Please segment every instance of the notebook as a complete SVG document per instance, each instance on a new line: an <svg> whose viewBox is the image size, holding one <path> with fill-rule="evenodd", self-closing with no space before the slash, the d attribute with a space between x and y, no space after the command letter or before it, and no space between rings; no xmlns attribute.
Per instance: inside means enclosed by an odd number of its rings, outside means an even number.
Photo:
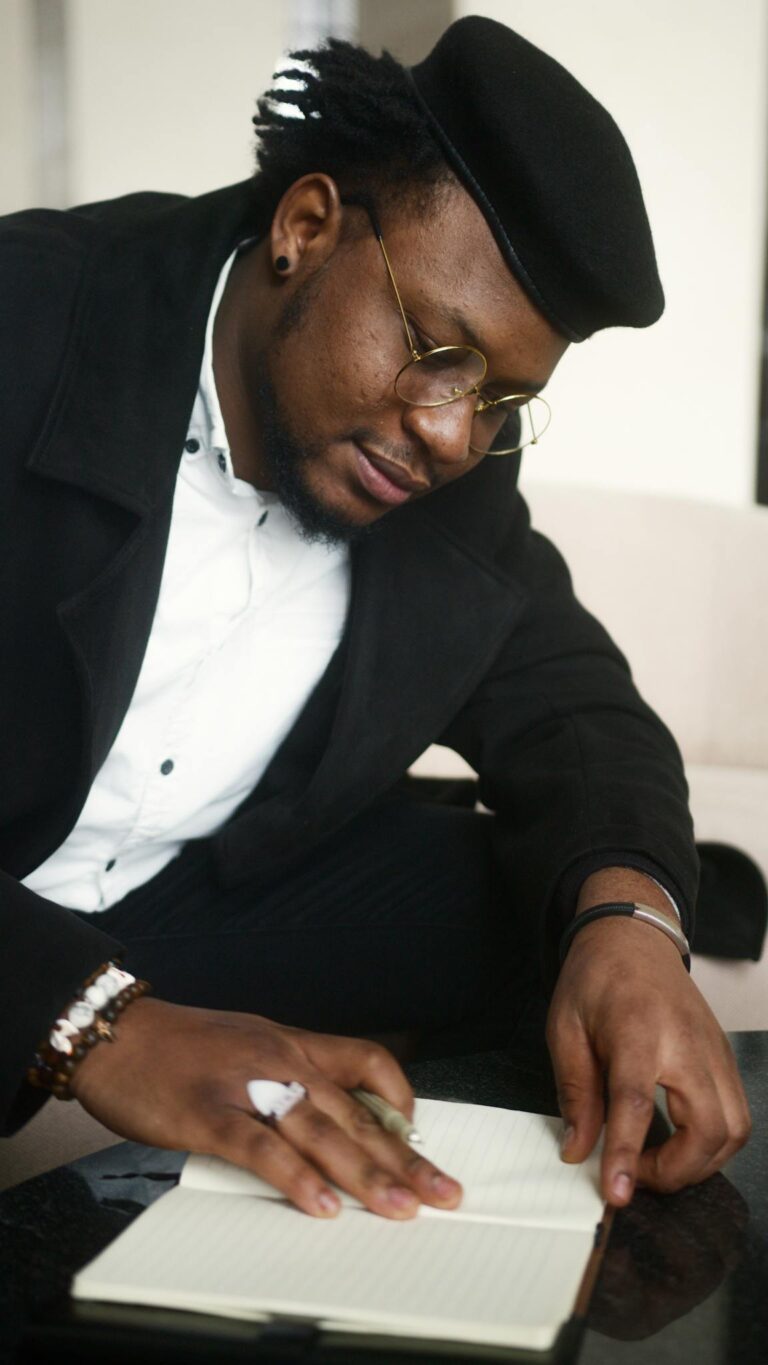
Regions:
<svg viewBox="0 0 768 1365"><path fill-rule="evenodd" d="M442 1211L423 1205L415 1219L396 1223L371 1213L342 1191L343 1211L334 1220L319 1220L298 1211L261 1179L214 1157L190 1156L178 1186L152 1205L74 1279L75 1298L168 1307L254 1320L282 1318L312 1322L327 1330L545 1350L551 1347L561 1326L570 1318L592 1253L603 1209L598 1186L598 1153L579 1166L562 1164L558 1151L559 1119L485 1106L418 1099L415 1119L427 1156L464 1184L464 1199L458 1210Z"/></svg>

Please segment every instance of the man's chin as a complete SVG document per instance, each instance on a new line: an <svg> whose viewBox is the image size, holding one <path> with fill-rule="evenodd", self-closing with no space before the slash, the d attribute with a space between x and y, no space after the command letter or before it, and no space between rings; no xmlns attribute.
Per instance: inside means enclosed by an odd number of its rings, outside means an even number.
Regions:
<svg viewBox="0 0 768 1365"><path fill-rule="evenodd" d="M290 469L288 478L276 478L276 490L281 502L301 537L307 543L313 544L320 543L332 547L357 543L371 532L380 518L375 516L362 521L343 509L331 505L311 488L308 481L309 465L305 464Z"/></svg>
<svg viewBox="0 0 768 1365"><path fill-rule="evenodd" d="M315 483L333 476L335 460L331 451L312 446L300 440L292 430L289 422L281 415L275 392L265 369L259 386L260 410L264 442L263 449L273 488L300 535L308 543L317 543L335 546L354 543L365 537L374 527L378 519L374 511L368 517L351 492L352 508L346 508L343 469L340 474L337 492L341 501L338 505L322 487L314 487Z"/></svg>

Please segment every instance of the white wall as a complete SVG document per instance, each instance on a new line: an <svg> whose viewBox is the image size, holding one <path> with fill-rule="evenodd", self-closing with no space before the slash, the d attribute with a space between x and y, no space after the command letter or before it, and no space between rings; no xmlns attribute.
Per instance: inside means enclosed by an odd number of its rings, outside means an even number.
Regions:
<svg viewBox="0 0 768 1365"><path fill-rule="evenodd" d="M650 331L612 331L571 349L551 387L554 423L540 447L527 455L526 477L694 496L737 505L753 500L764 249L768 16L767 0L704 0L455 0L455 12L483 12L509 23L563 61L610 109L629 138L644 186L668 300L665 318ZM252 168L251 113L307 6L285 0L59 0L65 6L69 113L68 203L82 202L145 187L195 193L245 177ZM41 200L31 0L0 0L0 212ZM318 0L312 14L334 16L337 0Z"/></svg>
<svg viewBox="0 0 768 1365"><path fill-rule="evenodd" d="M633 149L645 194L667 297L665 317L650 331L611 331L571 349L551 385L553 424L539 448L527 456L528 477L687 495L730 504L750 503L754 496L758 369L765 241L766 79L768 68L768 5L759 0L567 0L457 0L456 13L482 13L506 23L562 61L613 114Z"/></svg>
<svg viewBox="0 0 768 1365"><path fill-rule="evenodd" d="M36 199L37 179L36 155L32 15L26 0L0 0L0 213L7 213L30 205Z"/></svg>
<svg viewBox="0 0 768 1365"><path fill-rule="evenodd" d="M70 203L84 202L140 189L175 190L194 194L248 177L253 167L253 130L250 122L257 96L268 86L283 49L284 6L271 0L84 0L67 0L69 88L71 129Z"/></svg>

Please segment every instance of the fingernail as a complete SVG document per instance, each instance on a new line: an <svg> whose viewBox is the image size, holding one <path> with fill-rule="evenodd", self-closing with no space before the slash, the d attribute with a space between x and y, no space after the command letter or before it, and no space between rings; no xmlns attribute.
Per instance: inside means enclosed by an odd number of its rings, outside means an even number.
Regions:
<svg viewBox="0 0 768 1365"><path fill-rule="evenodd" d="M625 1173L620 1173L614 1178L612 1188L615 1197L622 1200L629 1199L632 1193L633 1184L629 1175Z"/></svg>
<svg viewBox="0 0 768 1365"><path fill-rule="evenodd" d="M446 1199L455 1197L461 1187L452 1179L438 1172L431 1177L430 1185L434 1192L438 1197Z"/></svg>
<svg viewBox="0 0 768 1365"><path fill-rule="evenodd" d="M340 1207L340 1202L337 1196L329 1189L325 1189L320 1192L317 1198L317 1203L324 1212L331 1213L337 1213Z"/></svg>
<svg viewBox="0 0 768 1365"><path fill-rule="evenodd" d="M570 1144L575 1134L575 1129L573 1125L569 1124L563 1128L560 1138L560 1150L562 1154Z"/></svg>
<svg viewBox="0 0 768 1365"><path fill-rule="evenodd" d="M403 1187L391 1186L387 1188L386 1195L387 1199L394 1207L402 1209L412 1208L419 1203L417 1196L412 1191Z"/></svg>

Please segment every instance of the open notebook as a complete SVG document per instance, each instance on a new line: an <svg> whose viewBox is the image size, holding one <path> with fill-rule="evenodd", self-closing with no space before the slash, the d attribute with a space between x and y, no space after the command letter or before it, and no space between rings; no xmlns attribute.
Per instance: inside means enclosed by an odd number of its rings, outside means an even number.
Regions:
<svg viewBox="0 0 768 1365"><path fill-rule="evenodd" d="M310 1320L328 1329L543 1349L551 1346L561 1325L571 1316L602 1214L596 1154L581 1166L564 1165L558 1153L559 1119L495 1108L418 1099L415 1120L424 1141L424 1153L465 1185L461 1208L450 1213L423 1206L414 1221L394 1222L370 1213L345 1194L343 1210L335 1220L316 1220L296 1210L263 1181L216 1158L192 1156L186 1163L179 1186L158 1200L74 1279L73 1294L78 1298L156 1305L251 1319L279 1316Z"/></svg>

